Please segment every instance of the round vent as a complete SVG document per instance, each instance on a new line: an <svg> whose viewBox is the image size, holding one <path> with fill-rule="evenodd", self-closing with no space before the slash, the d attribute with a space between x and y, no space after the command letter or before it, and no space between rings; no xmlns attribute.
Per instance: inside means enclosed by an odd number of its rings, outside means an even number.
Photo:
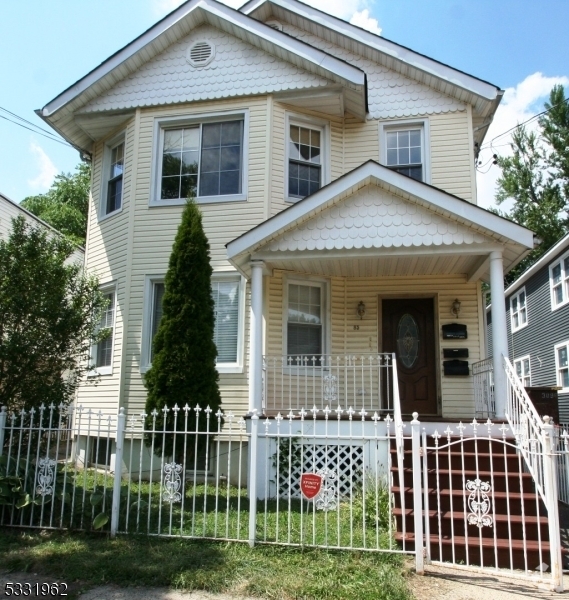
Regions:
<svg viewBox="0 0 569 600"><path fill-rule="evenodd" d="M265 22L265 24L276 30L283 31L283 28L281 23L275 20L270 20Z"/></svg>
<svg viewBox="0 0 569 600"><path fill-rule="evenodd" d="M198 41L191 46L188 51L187 58L189 63L196 67L204 66L210 63L214 56L214 46L210 43L206 41Z"/></svg>

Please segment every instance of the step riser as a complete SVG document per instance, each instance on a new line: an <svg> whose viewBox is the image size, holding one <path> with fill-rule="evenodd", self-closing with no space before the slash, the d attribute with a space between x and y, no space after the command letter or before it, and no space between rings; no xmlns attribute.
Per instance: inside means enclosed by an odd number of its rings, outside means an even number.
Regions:
<svg viewBox="0 0 569 600"><path fill-rule="evenodd" d="M521 482L518 474L514 475L509 475L507 479L503 474L495 472L493 480L485 475L480 475L481 480L490 483L491 487L494 491L513 493L519 493L523 491L527 494L535 494L535 489L531 478L524 476ZM440 488L445 489L449 489L449 479L452 480L452 488L455 490L461 490L465 488L465 483L476 478L475 474L462 475L462 473L455 472L450 479L448 473L440 473L437 481L437 477L435 473L429 473L428 480L428 485L430 489ZM412 473L406 472L404 475L404 487L412 487L413 481ZM399 475L395 470L393 473L393 485L399 486Z"/></svg>
<svg viewBox="0 0 569 600"><path fill-rule="evenodd" d="M491 457L487 456L479 456L478 461L471 457L465 457L463 462L461 455L450 455L450 470L459 471L465 470L467 471L508 472L508 474L524 472L524 461L520 461L516 455L508 455L505 461L503 456L500 455ZM449 470L449 455L444 455L439 455L438 465L438 469ZM437 462L436 457L429 455L427 459L427 466L428 470L437 470ZM404 455L403 466L410 467L412 463L411 455ZM397 459L392 454L392 463L393 467L398 467Z"/></svg>

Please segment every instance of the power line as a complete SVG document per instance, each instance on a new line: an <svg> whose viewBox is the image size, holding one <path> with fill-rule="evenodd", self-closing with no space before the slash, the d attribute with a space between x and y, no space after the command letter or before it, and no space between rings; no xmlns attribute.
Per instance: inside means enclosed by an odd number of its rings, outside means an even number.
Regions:
<svg viewBox="0 0 569 600"><path fill-rule="evenodd" d="M12 116L29 125L61 141L62 140L61 136L54 134L53 132L43 128L12 112L0 106L0 110L5 112Z"/></svg>
<svg viewBox="0 0 569 600"><path fill-rule="evenodd" d="M493 141L528 123L545 114L564 103L569 102L569 96L561 102L531 117L524 122L520 123L504 132L496 136L491 140L482 146L481 146L480 150L481 150L489 146L491 147Z"/></svg>
<svg viewBox="0 0 569 600"><path fill-rule="evenodd" d="M4 119L14 124L30 131L38 135L40 135L52 141L54 141L71 148L75 148L72 145L63 140L61 140L55 137L49 136L41 132L26 126L3 115L0 115L0 118Z"/></svg>

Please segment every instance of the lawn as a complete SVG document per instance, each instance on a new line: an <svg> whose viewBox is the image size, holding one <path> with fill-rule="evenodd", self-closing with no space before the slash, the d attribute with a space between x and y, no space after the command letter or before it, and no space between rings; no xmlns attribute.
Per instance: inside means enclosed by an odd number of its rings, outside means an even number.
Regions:
<svg viewBox="0 0 569 600"><path fill-rule="evenodd" d="M174 538L164 539L139 535L122 535L111 541L106 534L73 533L54 531L3 529L0 533L0 564L4 570L31 572L57 578L61 581L74 584L72 590L84 589L100 584L113 583L122 586L169 586L177 589L232 593L274 599L407 600L411 598L406 579L407 569L402 555L351 551L333 551L260 545L252 549L245 544Z"/></svg>

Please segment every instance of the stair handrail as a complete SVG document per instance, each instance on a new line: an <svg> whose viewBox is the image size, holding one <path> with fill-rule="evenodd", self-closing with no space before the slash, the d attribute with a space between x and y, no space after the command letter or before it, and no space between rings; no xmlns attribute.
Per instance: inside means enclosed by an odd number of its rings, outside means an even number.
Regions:
<svg viewBox="0 0 569 600"><path fill-rule="evenodd" d="M392 367L393 389L394 422L396 444L398 460L398 464L402 464L404 454L403 451L404 444L403 437L403 422L400 399L397 366L397 362L395 353L392 353Z"/></svg>
<svg viewBox="0 0 569 600"><path fill-rule="evenodd" d="M544 488L543 451L544 453L544 422L535 407L525 389L521 380L516 373L508 357L502 355L507 384L506 417L516 441L516 445L524 458L527 467L544 502L548 505Z"/></svg>

